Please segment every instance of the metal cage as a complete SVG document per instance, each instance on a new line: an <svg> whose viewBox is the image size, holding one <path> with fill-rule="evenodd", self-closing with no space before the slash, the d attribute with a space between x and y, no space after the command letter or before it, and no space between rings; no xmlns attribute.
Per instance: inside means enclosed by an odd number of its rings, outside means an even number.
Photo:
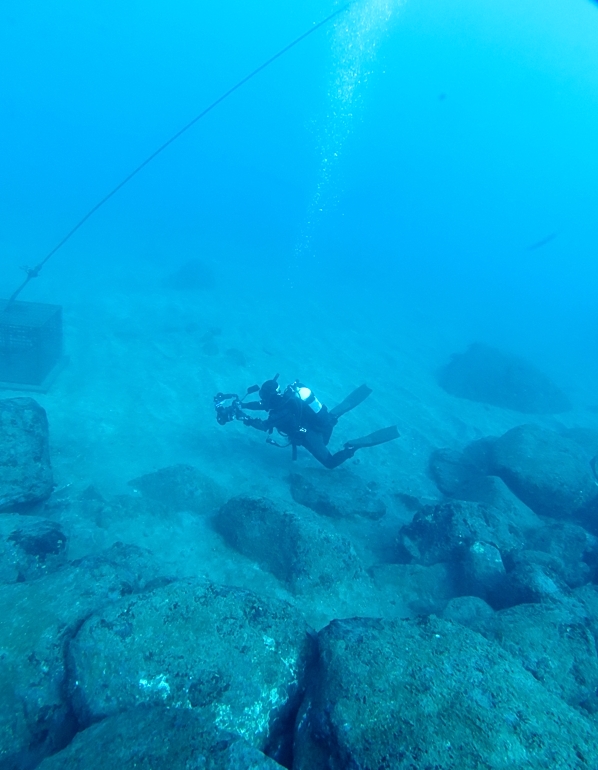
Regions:
<svg viewBox="0 0 598 770"><path fill-rule="evenodd" d="M17 301L10 303L0 299L0 388L46 391L63 361L62 310L61 306Z"/></svg>

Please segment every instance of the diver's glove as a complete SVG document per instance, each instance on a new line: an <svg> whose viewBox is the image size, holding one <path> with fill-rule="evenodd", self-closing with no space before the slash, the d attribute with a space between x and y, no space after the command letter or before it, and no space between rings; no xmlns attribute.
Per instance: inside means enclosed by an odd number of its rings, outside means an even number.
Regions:
<svg viewBox="0 0 598 770"><path fill-rule="evenodd" d="M270 429L266 421L258 418L251 418L246 416L243 420L244 425L255 428L262 431L266 432Z"/></svg>

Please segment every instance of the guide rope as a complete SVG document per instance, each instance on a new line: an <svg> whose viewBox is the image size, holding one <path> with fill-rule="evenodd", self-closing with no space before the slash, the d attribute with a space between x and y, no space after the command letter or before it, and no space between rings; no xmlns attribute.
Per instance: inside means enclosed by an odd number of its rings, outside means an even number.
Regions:
<svg viewBox="0 0 598 770"><path fill-rule="evenodd" d="M32 279L38 277L41 270L48 261L79 229L85 222L146 166L162 152L212 110L245 84L270 65L317 30L348 9L357 0L351 0L314 25L259 66L224 93L172 136L150 155L103 198L87 212L55 247L33 268L27 267L22 268L26 274L26 278L10 297L4 309L8 309Z"/></svg>

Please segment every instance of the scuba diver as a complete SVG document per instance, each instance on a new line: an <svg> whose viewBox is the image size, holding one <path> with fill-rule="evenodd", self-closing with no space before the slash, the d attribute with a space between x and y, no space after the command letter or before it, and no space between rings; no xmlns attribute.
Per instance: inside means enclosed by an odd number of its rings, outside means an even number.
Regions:
<svg viewBox="0 0 598 770"><path fill-rule="evenodd" d="M245 425L270 434L275 430L288 439L288 444L280 444L270 437L266 442L279 446L291 446L296 460L298 446L304 447L326 468L333 469L354 456L357 450L387 442L400 437L395 425L357 439L345 442L344 448L332 455L327 446L339 418L360 404L371 394L372 390L365 385L360 386L338 405L330 410L317 399L310 389L297 381L281 392L277 376L267 381L260 387L254 386L248 389L247 395L259 391L259 401L244 402L234 394L217 394L215 401L218 423L223 424L234 419L242 421ZM268 411L268 417L264 419L250 417L242 411Z"/></svg>

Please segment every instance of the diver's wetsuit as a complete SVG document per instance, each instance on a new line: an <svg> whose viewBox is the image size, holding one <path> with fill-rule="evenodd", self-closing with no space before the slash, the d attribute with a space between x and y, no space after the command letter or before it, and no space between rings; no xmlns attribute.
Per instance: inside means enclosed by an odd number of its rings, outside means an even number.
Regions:
<svg viewBox="0 0 598 770"><path fill-rule="evenodd" d="M291 392L275 396L273 406L266 407L262 401L244 403L242 409L269 411L268 418L264 420L257 418L246 418L245 424L257 429L271 434L275 429L283 435L288 437L289 443L294 446L303 446L323 465L328 469L333 469L352 457L356 451L352 448L345 448L334 454L328 450L327 445L331 437L332 431L338 420L325 406L316 414Z"/></svg>

